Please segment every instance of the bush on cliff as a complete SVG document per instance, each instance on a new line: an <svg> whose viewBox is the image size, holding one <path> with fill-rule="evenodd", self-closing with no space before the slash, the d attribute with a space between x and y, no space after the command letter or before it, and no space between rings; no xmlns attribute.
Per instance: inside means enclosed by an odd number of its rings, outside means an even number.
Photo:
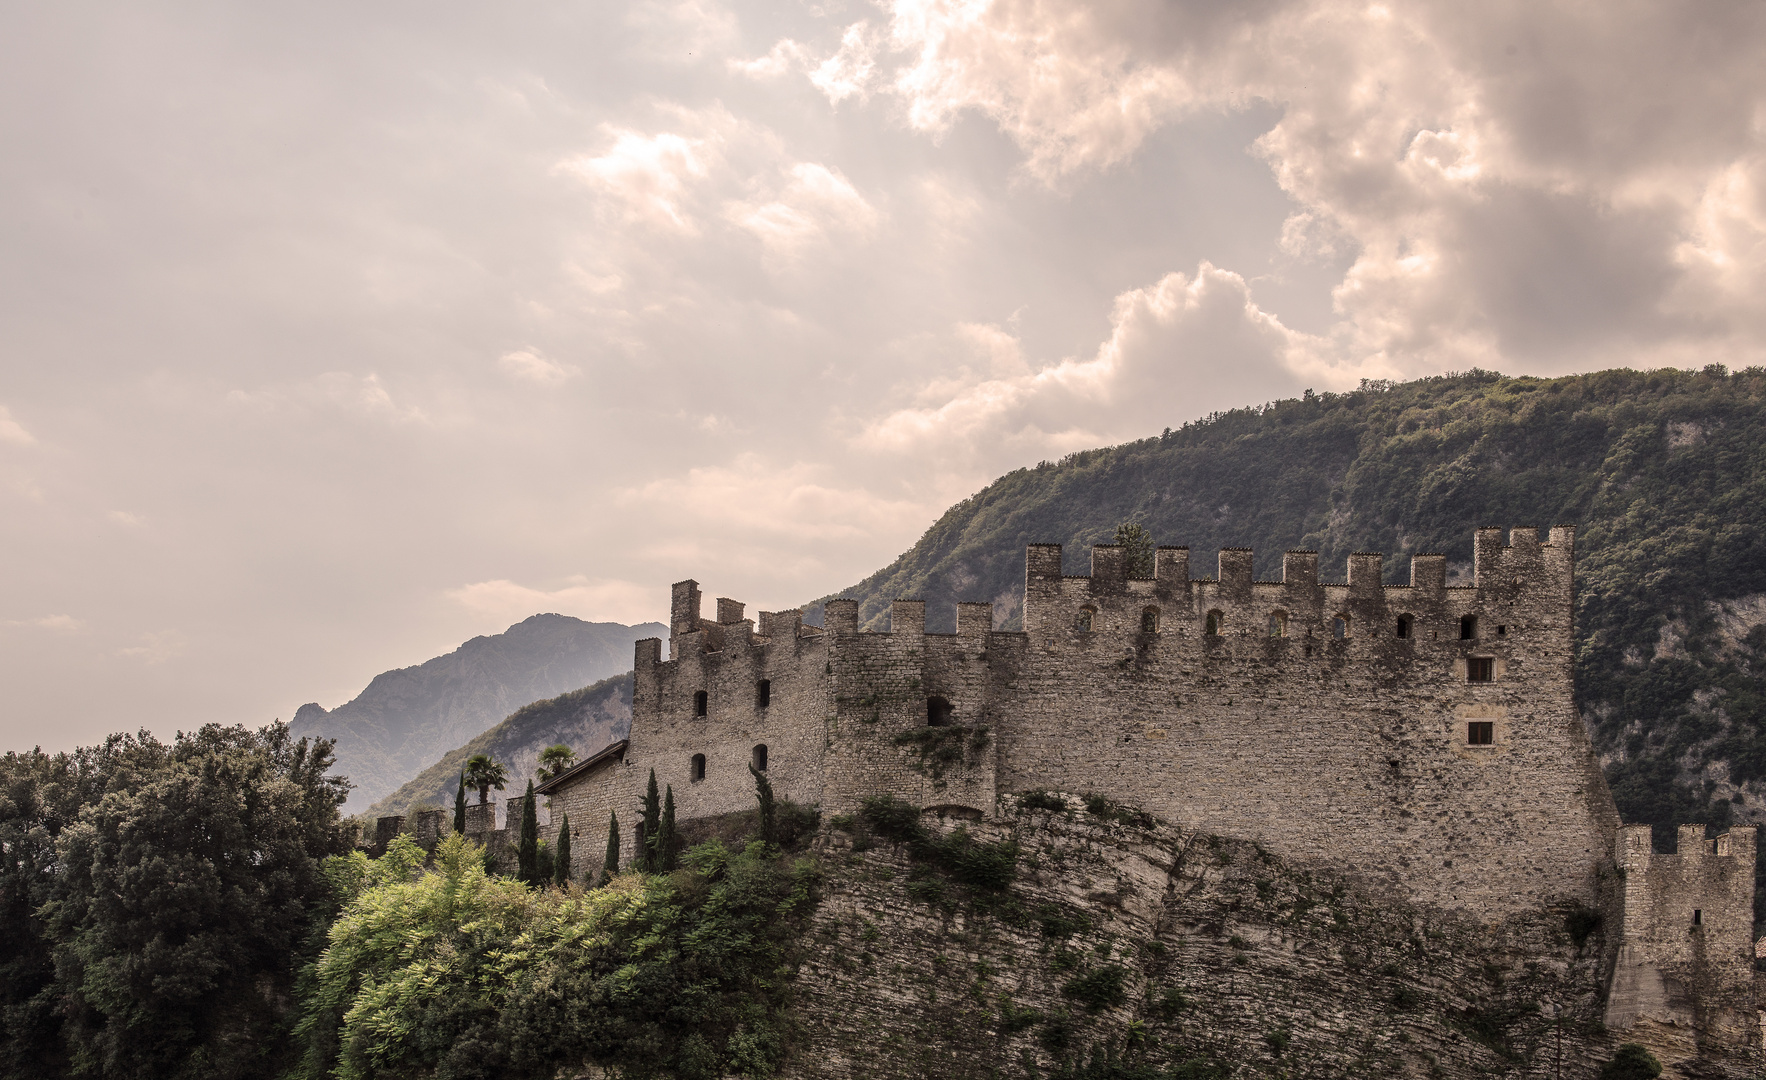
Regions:
<svg viewBox="0 0 1766 1080"><path fill-rule="evenodd" d="M810 864L769 858L758 843L738 853L712 842L686 852L683 869L671 875L622 874L602 889L537 889L485 874L476 845L452 835L438 848L433 871L421 871L421 853L401 837L377 862L356 853L327 865L341 892L349 897L313 975L299 1032L308 1045L307 1077L433 1074L441 1078L538 1078L593 1064L629 1077L767 1076L783 1057L789 1035L783 1012L790 943L811 902L814 879Z"/></svg>

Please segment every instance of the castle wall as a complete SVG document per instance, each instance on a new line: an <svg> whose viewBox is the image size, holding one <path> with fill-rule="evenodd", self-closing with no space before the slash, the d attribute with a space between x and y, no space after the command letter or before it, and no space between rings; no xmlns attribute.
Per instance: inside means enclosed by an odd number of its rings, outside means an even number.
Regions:
<svg viewBox="0 0 1766 1080"><path fill-rule="evenodd" d="M1621 828L1614 848L1622 876L1620 947L1614 971L1605 1020L1608 1027L1657 1029L1652 1042L1662 1039L1661 1028L1679 1028L1702 1041L1744 1046L1758 1042L1758 1020L1753 1008L1753 911L1756 829L1739 827L1713 839L1705 839L1705 825L1680 825L1676 853L1659 855L1651 850L1651 828L1645 824Z"/></svg>
<svg viewBox="0 0 1766 1080"><path fill-rule="evenodd" d="M1031 549L1026 590L1026 625L1033 629L1021 672L1001 688L999 788L1097 792L1204 831L1254 839L1287 856L1323 859L1381 877L1419 899L1501 913L1566 898L1597 902L1596 867L1609 852L1617 817L1573 704L1570 628L1572 533L1554 528L1549 544L1523 529L1502 545L1500 530L1479 530L1475 588L1447 588L1440 556L1417 556L1410 586L1383 586L1378 555L1352 555L1347 583L1320 584L1313 553L1289 553L1282 582L1253 582L1249 551L1222 551L1216 579L1190 581L1183 549L1160 550L1154 579L1128 580L1110 549L1098 549L1090 578L1061 577L1059 548ZM1492 682L1467 682L1469 659L1491 660ZM1492 725L1489 745L1467 744L1472 721ZM1461 617L1478 619L1473 638L1460 639ZM1410 617L1408 638L1396 635L1400 615ZM1345 636L1332 636L1337 617L1347 621Z"/></svg>

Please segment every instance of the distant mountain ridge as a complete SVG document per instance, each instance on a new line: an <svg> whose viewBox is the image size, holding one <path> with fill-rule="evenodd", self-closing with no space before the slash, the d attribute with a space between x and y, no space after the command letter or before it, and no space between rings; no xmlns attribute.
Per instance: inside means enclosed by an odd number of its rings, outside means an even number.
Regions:
<svg viewBox="0 0 1766 1080"><path fill-rule="evenodd" d="M893 598L923 598L928 631L953 631L956 601L992 601L1000 628L1020 627L1026 544L1060 542L1066 573L1089 574L1089 544L1110 542L1119 522L1141 523L1158 543L1192 547L1191 573L1210 577L1219 547L1254 547L1256 576L1279 579L1284 548L1318 550L1321 578L1341 581L1350 552L1383 551L1385 581L1404 583L1414 552L1445 552L1451 578L1468 579L1475 527L1577 525L1577 698L1625 820L1652 824L1662 845L1678 823L1766 823L1766 368L1730 371L1712 364L1701 371L1608 371L1545 380L1477 371L1401 383L1371 382L1349 393L1313 395L1219 413L1156 436L1014 471L948 510L902 557L839 595L859 599L861 626L886 630ZM815 623L827 597L806 607Z"/></svg>
<svg viewBox="0 0 1766 1080"><path fill-rule="evenodd" d="M667 635L663 624L593 623L558 614L539 614L517 623L501 634L475 637L447 654L414 666L381 673L353 700L329 711L312 702L297 709L289 727L295 736L319 735L337 740L338 771L355 784L347 810L353 812L388 795L437 760L446 751L469 742L523 706L592 684L630 669L635 640Z"/></svg>
<svg viewBox="0 0 1766 1080"><path fill-rule="evenodd" d="M503 793L492 791L492 801L501 802L504 794L520 794L529 779L535 779L538 753L559 742L572 748L582 760L630 734L632 679L630 671L553 698L528 704L462 746L449 751L415 777L365 811L369 817L406 813L415 806L452 808L460 774L468 758L482 752L507 768L509 780ZM469 800L476 801L476 793L469 793Z"/></svg>

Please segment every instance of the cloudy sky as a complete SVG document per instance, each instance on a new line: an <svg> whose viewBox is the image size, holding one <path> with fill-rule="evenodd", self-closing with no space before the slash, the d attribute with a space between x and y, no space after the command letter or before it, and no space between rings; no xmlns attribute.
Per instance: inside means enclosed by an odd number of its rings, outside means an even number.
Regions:
<svg viewBox="0 0 1766 1080"><path fill-rule="evenodd" d="M629 3L101 4L15 0L0 7L0 722L5 747L66 747L112 730L286 718L304 700L339 705L382 669L414 663L540 610L630 622L664 615L667 583L688 576L757 607L787 607L856 580L908 547L945 506L1017 465L1155 432L1218 408L1471 366L1521 373L1766 361L1766 3L1409 3L970 0L635 0Z"/></svg>

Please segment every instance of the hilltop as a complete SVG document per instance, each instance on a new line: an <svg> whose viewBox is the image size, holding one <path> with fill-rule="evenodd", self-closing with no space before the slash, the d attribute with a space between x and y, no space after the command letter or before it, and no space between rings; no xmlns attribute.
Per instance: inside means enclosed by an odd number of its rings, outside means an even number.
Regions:
<svg viewBox="0 0 1766 1080"><path fill-rule="evenodd" d="M474 739L524 705L593 684L630 668L635 640L667 634L662 624L593 623L557 614L539 614L514 625L501 634L475 637L449 653L415 666L381 673L353 700L329 711L314 703L301 706L289 724L292 736L318 735L336 740L337 769L352 781L350 811L379 801L433 762L443 751Z"/></svg>
<svg viewBox="0 0 1766 1080"><path fill-rule="evenodd" d="M1150 438L1013 471L946 512L906 554L839 595L860 600L860 625L883 629L894 597L926 598L928 630L950 631L957 600L990 600L1001 627L1019 626L1025 544L1062 542L1067 573L1087 573L1090 544L1110 541L1118 522L1140 522L1160 544L1190 545L1195 574L1208 575L1218 547L1253 547L1258 577L1278 577L1284 548L1317 549L1325 577L1340 579L1349 552L1384 551L1386 580L1404 581L1414 552L1443 552L1449 557L1450 580L1469 578L1475 526L1577 524L1578 533L1577 672L1579 703L1626 820L1653 823L1660 843L1680 821L1761 821L1766 797L1766 370L1727 371L1715 364L1701 372L1617 370L1555 379L1514 378L1478 371L1401 383L1371 382L1344 394L1315 394L1216 414ZM817 621L826 597L808 607Z"/></svg>

